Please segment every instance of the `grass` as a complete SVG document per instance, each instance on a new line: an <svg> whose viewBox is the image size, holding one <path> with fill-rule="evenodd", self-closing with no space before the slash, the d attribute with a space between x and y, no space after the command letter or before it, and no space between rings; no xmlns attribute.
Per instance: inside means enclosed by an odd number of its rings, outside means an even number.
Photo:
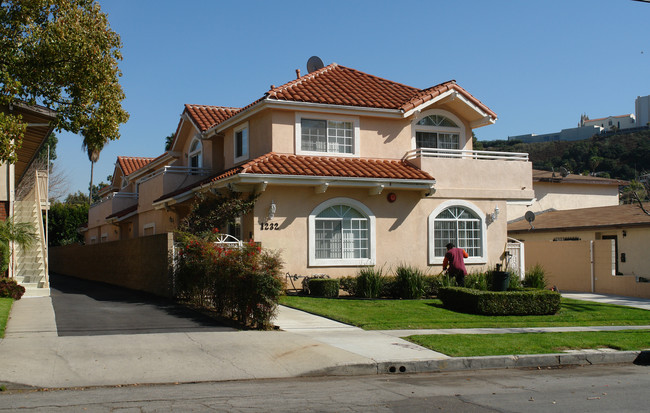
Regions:
<svg viewBox="0 0 650 413"><path fill-rule="evenodd" d="M13 301L13 299L9 298L0 298L0 338L4 337L6 325L9 315Z"/></svg>
<svg viewBox="0 0 650 413"><path fill-rule="evenodd" d="M571 349L586 349L609 348L626 351L650 349L650 330L624 330L620 331L586 332L536 333L504 334L474 335L469 334L453 335L423 335L409 336L407 340L422 346L453 357L462 357L500 355L535 354L559 353Z"/></svg>
<svg viewBox="0 0 650 413"><path fill-rule="evenodd" d="M280 302L281 304L323 316L369 330L465 328L534 327L565 326L650 325L650 311L640 309L562 298L562 308L557 314L544 316L488 316L460 313L443 308L441 301L436 299L416 300L401 300L331 299L296 296L282 296Z"/></svg>

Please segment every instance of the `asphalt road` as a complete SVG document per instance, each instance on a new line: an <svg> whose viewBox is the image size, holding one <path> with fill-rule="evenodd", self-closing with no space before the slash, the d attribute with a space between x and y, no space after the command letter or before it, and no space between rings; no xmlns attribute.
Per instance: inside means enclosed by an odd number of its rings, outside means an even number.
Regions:
<svg viewBox="0 0 650 413"><path fill-rule="evenodd" d="M650 386L650 367L631 365L597 365L556 369L507 369L407 375L390 375L350 377L305 378L141 386L130 386L0 393L0 411L55 412L129 412L133 411L198 412L482 412L621 412L636 412L647 411L647 390Z"/></svg>
<svg viewBox="0 0 650 413"><path fill-rule="evenodd" d="M51 286L51 297L56 319L58 336L78 336L188 332L203 331L208 332L233 330L204 315L178 305L170 300L143 293L106 284L88 281L75 278L52 274L50 278Z"/></svg>

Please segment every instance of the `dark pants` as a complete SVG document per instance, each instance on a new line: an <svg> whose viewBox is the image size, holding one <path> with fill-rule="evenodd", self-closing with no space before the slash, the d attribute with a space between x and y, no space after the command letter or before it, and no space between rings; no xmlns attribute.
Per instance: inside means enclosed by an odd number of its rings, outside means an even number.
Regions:
<svg viewBox="0 0 650 413"><path fill-rule="evenodd" d="M463 271L461 270L457 270L450 268L449 271L449 275L454 277L456 281L457 286L464 287L465 285L465 275Z"/></svg>

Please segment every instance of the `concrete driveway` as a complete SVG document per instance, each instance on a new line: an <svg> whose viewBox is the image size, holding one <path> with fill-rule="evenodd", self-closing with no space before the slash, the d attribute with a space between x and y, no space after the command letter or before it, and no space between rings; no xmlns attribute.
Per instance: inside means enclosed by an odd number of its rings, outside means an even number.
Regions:
<svg viewBox="0 0 650 413"><path fill-rule="evenodd" d="M129 334L145 334L158 333L235 331L199 313L177 305L172 301L143 293L106 284L52 274L50 275L52 305L54 309L58 336L83 336Z"/></svg>

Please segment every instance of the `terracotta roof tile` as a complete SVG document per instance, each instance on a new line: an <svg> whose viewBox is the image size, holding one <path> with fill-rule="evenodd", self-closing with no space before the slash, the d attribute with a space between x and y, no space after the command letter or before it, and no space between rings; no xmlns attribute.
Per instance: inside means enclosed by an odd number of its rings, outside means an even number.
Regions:
<svg viewBox="0 0 650 413"><path fill-rule="evenodd" d="M515 222L508 225L508 232L517 233L532 231L549 231L564 230L568 229L572 230L590 228L625 226L650 226L650 216L644 214L637 204L628 204L623 205L556 211L548 212L537 215L533 223L534 229L531 230L529 223L524 220ZM650 204L645 205L646 210L650 209Z"/></svg>
<svg viewBox="0 0 650 413"><path fill-rule="evenodd" d="M194 105L186 104L185 109L197 126L203 131L207 130L212 126L220 123L242 110L241 108L224 107L218 106Z"/></svg>
<svg viewBox="0 0 650 413"><path fill-rule="evenodd" d="M114 217L119 218L123 217L133 212L137 211L138 207L137 203L134 205L114 213L106 217L106 219L109 219Z"/></svg>
<svg viewBox="0 0 650 413"><path fill-rule="evenodd" d="M118 156L117 161L120 167L125 175L129 175L145 166L157 158L139 157Z"/></svg>

